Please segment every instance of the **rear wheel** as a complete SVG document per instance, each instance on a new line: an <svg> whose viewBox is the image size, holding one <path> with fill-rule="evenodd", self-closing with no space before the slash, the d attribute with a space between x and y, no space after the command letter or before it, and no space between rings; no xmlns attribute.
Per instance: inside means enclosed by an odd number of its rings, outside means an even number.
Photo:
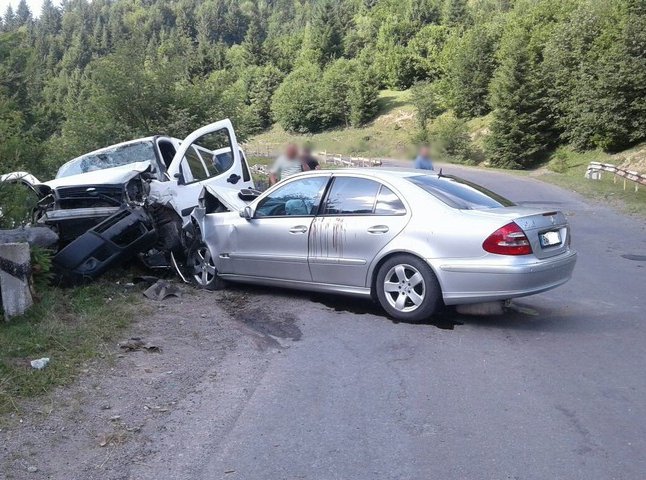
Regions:
<svg viewBox="0 0 646 480"><path fill-rule="evenodd" d="M186 265L188 274L192 283L199 288L211 290L218 290L225 287L225 283L219 276L209 249L205 244L200 242L197 246L189 250L187 257Z"/></svg>
<svg viewBox="0 0 646 480"><path fill-rule="evenodd" d="M378 271L375 286L378 299L380 304L389 315L398 320L415 323L426 320L437 311L441 303L441 290L436 277L429 265L424 261L414 256L403 254L392 257L385 261Z"/></svg>

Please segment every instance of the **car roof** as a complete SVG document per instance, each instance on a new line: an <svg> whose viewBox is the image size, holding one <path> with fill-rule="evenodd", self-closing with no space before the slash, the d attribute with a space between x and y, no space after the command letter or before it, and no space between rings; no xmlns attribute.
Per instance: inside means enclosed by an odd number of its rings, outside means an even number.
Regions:
<svg viewBox="0 0 646 480"><path fill-rule="evenodd" d="M374 167L372 168L352 168L330 169L311 171L304 172L293 176L304 176L314 174L312 173L327 175L331 174L336 175L357 175L383 179L404 178L408 177L425 175L438 177L438 174L433 171L427 171L410 168L384 167Z"/></svg>

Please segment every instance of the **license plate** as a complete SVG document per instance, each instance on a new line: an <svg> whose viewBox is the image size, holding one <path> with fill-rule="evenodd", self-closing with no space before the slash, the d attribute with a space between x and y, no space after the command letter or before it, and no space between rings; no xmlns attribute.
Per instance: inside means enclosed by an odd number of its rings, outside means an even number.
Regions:
<svg viewBox="0 0 646 480"><path fill-rule="evenodd" d="M559 231L551 231L540 234L539 239L540 237L540 243L542 247L548 247L561 244L561 236Z"/></svg>

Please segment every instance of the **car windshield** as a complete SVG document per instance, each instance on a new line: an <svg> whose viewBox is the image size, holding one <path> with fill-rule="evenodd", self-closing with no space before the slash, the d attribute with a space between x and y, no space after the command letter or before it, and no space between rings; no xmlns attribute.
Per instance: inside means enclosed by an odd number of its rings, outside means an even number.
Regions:
<svg viewBox="0 0 646 480"><path fill-rule="evenodd" d="M74 159L61 166L55 178L60 178L100 170L116 167L138 162L150 161L154 163L156 159L153 141L142 141L140 142L107 148L96 153L87 154Z"/></svg>
<svg viewBox="0 0 646 480"><path fill-rule="evenodd" d="M511 201L484 188L478 185L457 177L449 175L418 175L406 178L411 182L418 186L453 208L460 209L484 209L505 207L515 205Z"/></svg>

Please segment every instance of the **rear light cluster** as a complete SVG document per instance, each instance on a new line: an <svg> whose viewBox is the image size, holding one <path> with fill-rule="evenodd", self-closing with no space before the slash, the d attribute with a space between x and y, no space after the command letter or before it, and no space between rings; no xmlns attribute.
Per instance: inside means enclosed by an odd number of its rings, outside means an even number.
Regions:
<svg viewBox="0 0 646 480"><path fill-rule="evenodd" d="M532 249L528 238L521 228L516 223L512 222L497 230L486 239L483 244L483 249L490 253L504 255L527 255L532 253Z"/></svg>

